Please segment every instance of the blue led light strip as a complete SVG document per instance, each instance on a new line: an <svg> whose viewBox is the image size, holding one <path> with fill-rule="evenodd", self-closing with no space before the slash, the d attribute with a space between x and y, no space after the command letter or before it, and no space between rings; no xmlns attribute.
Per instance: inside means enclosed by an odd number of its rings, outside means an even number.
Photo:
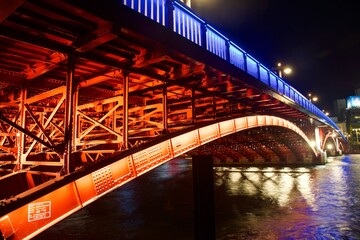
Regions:
<svg viewBox="0 0 360 240"><path fill-rule="evenodd" d="M218 31L212 27L194 13L186 6L178 0L123 0L123 4L135 10L155 21L159 22L160 24L165 25L165 14L168 14L169 5L173 5L173 26L169 26L177 33L185 37L191 41L205 48L209 51L217 55L237 67L243 70L263 82L271 88L278 92L280 84L280 93L294 101L297 104L317 116L318 116L321 121L330 125L339 132L344 139L345 138L336 124L310 101L282 79L260 63L254 58L228 39ZM200 32L209 30L215 35L210 37L216 44L207 43L204 47L202 40L203 34ZM152 15L151 16L146 12L148 7L144 7L144 12L141 11L141 6L147 6L150 2ZM157 18L153 19L153 3L157 8ZM268 72L267 82L262 77L261 70ZM191 19L201 24L199 33L197 24L191 23ZM174 11L179 11L186 15L180 17L181 13L177 12L174 15ZM160 13L159 9L162 9L162 19L158 16ZM220 38L224 40L225 44L221 44L222 41L215 39ZM236 62L236 58L240 58L240 62ZM210 38L208 33L206 33L206 38ZM229 56L226 56L226 51L229 51ZM139 6L135 9L135 5ZM235 50L231 51L233 47ZM134 2L137 1L137 5ZM241 52L243 55L241 58Z"/></svg>

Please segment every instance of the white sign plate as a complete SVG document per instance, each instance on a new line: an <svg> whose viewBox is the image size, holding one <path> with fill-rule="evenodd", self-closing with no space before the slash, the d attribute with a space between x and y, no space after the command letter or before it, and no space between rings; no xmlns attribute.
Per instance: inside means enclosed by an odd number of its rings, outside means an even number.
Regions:
<svg viewBox="0 0 360 240"><path fill-rule="evenodd" d="M51 201L46 201L44 202L32 203L28 205L28 222L37 221L43 219L50 218L51 216Z"/></svg>

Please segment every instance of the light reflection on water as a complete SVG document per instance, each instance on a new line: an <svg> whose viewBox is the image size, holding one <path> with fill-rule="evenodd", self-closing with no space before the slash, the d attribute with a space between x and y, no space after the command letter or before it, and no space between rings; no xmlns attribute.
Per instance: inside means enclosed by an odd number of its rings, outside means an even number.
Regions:
<svg viewBox="0 0 360 240"><path fill-rule="evenodd" d="M223 167L219 169L215 168L215 174L216 178L215 185L219 187L224 184L227 189L227 195L230 196L242 195L251 196L263 196L267 199L271 199L276 202L279 206L286 206L290 200L290 198L292 191L299 191L310 206L313 206L314 199L314 195L311 191L311 184L312 182L310 169L304 167L291 169L287 167L281 168L256 168L252 167L248 168L245 167L236 169Z"/></svg>
<svg viewBox="0 0 360 240"><path fill-rule="evenodd" d="M215 168L214 178L215 182L216 232L218 240L257 239L360 239L360 155L352 155L348 157L334 159L325 166L293 168L286 167L280 168L271 167L261 168L257 167L245 168ZM171 161L114 191L41 234L35 239L166 239L179 240L194 239L193 219L193 203L191 162L183 159Z"/></svg>
<svg viewBox="0 0 360 240"><path fill-rule="evenodd" d="M217 206L217 233L218 239L360 239L360 155L352 155L349 157L336 159L327 165L310 168L290 168L256 169L252 168L230 169L223 168L216 172ZM236 177L237 181L228 181L235 172L242 175ZM220 205L232 206L230 211Z"/></svg>

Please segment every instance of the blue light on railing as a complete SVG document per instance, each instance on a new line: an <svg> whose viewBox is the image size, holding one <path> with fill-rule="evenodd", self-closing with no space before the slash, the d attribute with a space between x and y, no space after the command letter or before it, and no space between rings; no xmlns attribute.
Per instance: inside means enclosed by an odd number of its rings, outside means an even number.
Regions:
<svg viewBox="0 0 360 240"><path fill-rule="evenodd" d="M269 77L270 75L270 87L274 89L275 91L277 88L277 77L274 73L270 72Z"/></svg>
<svg viewBox="0 0 360 240"><path fill-rule="evenodd" d="M279 93L284 94L284 82L279 79L278 80L278 89L277 89Z"/></svg>
<svg viewBox="0 0 360 240"><path fill-rule="evenodd" d="M187 7L177 0L123 0L123 4L161 24L170 27L175 32L193 42L205 48L209 51L222 58L256 78L263 82L274 90L289 98L293 101L318 117L339 131L340 131L336 124L306 98L295 89L265 67L239 47L215 29L209 25L195 14ZM166 25L166 17L172 18L172 26ZM170 11L169 6L173 6L172 12ZM172 3L168 5L165 3Z"/></svg>
<svg viewBox="0 0 360 240"><path fill-rule="evenodd" d="M229 40L221 34L215 29L209 25L207 23L206 28L206 41L207 45L206 48L211 52L224 59L226 59L226 47L227 49L226 42Z"/></svg>
<svg viewBox="0 0 360 240"><path fill-rule="evenodd" d="M260 63L259 68L260 80L264 83L268 85L269 85L269 72L267 68L261 64Z"/></svg>
<svg viewBox="0 0 360 240"><path fill-rule="evenodd" d="M229 43L230 63L243 70L245 70L245 54L246 52L244 51L232 42L230 41Z"/></svg>
<svg viewBox="0 0 360 240"><path fill-rule="evenodd" d="M123 4L142 14L159 23L165 26L165 6L166 0L123 0Z"/></svg>
<svg viewBox="0 0 360 240"><path fill-rule="evenodd" d="M246 65L247 71L248 73L256 78L260 77L259 76L258 69L258 62L252 57L248 54L246 54Z"/></svg>
<svg viewBox="0 0 360 240"><path fill-rule="evenodd" d="M229 41L229 39L222 34L210 25L208 23L207 25L206 23L207 29L209 29L215 33L217 35L227 41Z"/></svg>
<svg viewBox="0 0 360 240"><path fill-rule="evenodd" d="M200 19L190 12L185 8L177 3L178 4L174 4L173 23L173 30L184 37L195 43L199 45L201 45L201 25L205 23Z"/></svg>
<svg viewBox="0 0 360 240"><path fill-rule="evenodd" d="M286 84L284 88L284 95L288 97L289 97L289 86Z"/></svg>
<svg viewBox="0 0 360 240"><path fill-rule="evenodd" d="M179 8L195 19L197 20L195 21L201 22L199 23L205 24L205 21L204 21L191 11L189 10L188 9L186 6L179 2L175 1L173 3L175 4L173 5Z"/></svg>

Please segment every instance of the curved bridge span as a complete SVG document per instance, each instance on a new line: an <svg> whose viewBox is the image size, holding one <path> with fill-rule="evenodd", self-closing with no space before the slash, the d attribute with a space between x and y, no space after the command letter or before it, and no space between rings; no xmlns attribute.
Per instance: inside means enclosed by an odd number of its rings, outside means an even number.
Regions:
<svg viewBox="0 0 360 240"><path fill-rule="evenodd" d="M197 128L171 134L132 150L124 151L120 154L67 175L49 181L33 189L16 194L15 198L5 195L6 186L1 186L2 198L8 198L3 202L7 207L0 212L3 216L0 220L2 233L5 237L14 235L12 239L19 239L30 238L76 211L86 206L100 197L160 165L172 159L215 141L243 131L265 127L280 127L294 132L305 144L309 144L310 155L317 156L316 150L310 147L310 140L300 128L288 121L278 117L262 115L258 115L220 121ZM16 177L19 182L19 174L8 177L8 184L12 184ZM302 159L308 163L319 163L317 158L306 159ZM242 164L253 163L250 158ZM25 179L26 171L20 173ZM267 163L277 165L278 161L272 162ZM238 153L244 154L244 150Z"/></svg>
<svg viewBox="0 0 360 240"><path fill-rule="evenodd" d="M347 148L346 140L336 124L295 89L280 78L177 0L133 0L92 2L81 0L75 1L15 0L0 2L0 115L0 237L11 239L30 238L103 195L163 163L181 155L212 154L217 164L268 164L325 164L327 154L340 154Z"/></svg>

